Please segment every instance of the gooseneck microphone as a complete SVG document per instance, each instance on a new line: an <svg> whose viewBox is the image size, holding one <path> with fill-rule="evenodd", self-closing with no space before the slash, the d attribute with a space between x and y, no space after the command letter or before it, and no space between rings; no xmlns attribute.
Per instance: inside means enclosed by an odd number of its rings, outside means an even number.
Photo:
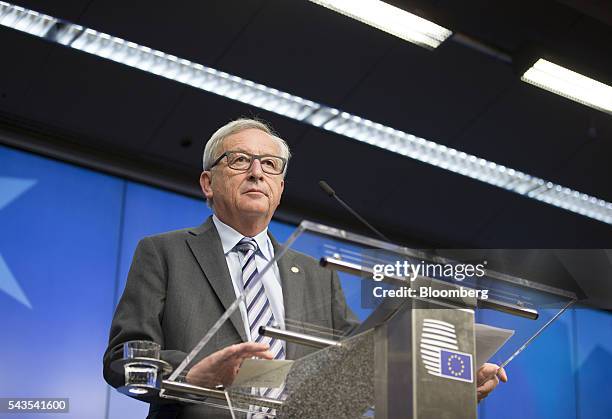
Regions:
<svg viewBox="0 0 612 419"><path fill-rule="evenodd" d="M334 190L327 182L322 180L318 182L318 183L321 188L327 195L336 199L341 205L344 208L349 212L370 230L383 240L388 242L392 242L392 241L370 224L338 196Z"/></svg>

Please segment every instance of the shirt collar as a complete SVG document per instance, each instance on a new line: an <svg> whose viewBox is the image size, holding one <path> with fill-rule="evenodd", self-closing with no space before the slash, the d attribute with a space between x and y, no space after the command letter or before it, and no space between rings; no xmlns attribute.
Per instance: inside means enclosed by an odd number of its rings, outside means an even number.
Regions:
<svg viewBox="0 0 612 419"><path fill-rule="evenodd" d="M238 243L244 236L230 226L222 222L217 216L213 214L212 218L215 226L220 237L224 254L227 255ZM273 256L273 248L267 232L267 228L252 238L257 242L257 244L259 249L266 260L271 260Z"/></svg>

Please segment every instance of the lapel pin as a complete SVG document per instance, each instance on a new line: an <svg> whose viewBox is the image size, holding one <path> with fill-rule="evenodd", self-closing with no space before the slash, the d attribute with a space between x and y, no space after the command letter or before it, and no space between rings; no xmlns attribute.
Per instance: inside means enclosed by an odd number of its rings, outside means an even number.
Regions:
<svg viewBox="0 0 612 419"><path fill-rule="evenodd" d="M295 266L293 266L292 268L291 266L291 270L293 273L297 273L299 272L299 268Z"/></svg>

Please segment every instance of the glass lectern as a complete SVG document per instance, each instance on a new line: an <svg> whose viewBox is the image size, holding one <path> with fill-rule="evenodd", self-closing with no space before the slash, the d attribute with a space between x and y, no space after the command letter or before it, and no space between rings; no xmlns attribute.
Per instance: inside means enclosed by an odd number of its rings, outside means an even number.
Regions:
<svg viewBox="0 0 612 419"><path fill-rule="evenodd" d="M275 308L274 322L263 324L255 333L281 342L284 355L275 360L245 359L232 383L192 383L187 375L192 367L221 349L258 336L249 336L247 305L255 300L243 291L176 369L171 371L163 361L144 363L155 376L144 378L126 373L126 384L120 391L135 397L154 392L160 398L207 405L230 417L334 418L476 418L476 372L480 364L488 361L506 365L530 344L537 344L537 337L577 299L574 293L489 268L485 253L453 251L453 258L445 255L450 252L410 249L304 220L284 244L275 246L275 256L257 275L262 278L269 269L280 275L283 305ZM126 355L116 366L139 372L139 358Z"/></svg>

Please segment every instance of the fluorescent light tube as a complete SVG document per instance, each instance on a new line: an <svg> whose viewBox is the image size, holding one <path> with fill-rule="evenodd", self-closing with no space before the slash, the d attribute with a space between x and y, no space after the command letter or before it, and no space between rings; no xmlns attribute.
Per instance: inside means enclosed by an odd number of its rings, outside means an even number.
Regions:
<svg viewBox="0 0 612 419"><path fill-rule="evenodd" d="M57 21L57 20L49 16L3 2L0 2L0 24L9 27L37 36L42 36L48 32L49 28L53 26Z"/></svg>
<svg viewBox="0 0 612 419"><path fill-rule="evenodd" d="M604 112L612 114L612 87L541 58L536 63L525 72L521 78L521 80L551 92Z"/></svg>
<svg viewBox="0 0 612 419"><path fill-rule="evenodd" d="M312 2L342 14L417 45L431 49L436 48L452 34L450 30L384 2L377 0L309 0Z"/></svg>
<svg viewBox="0 0 612 419"><path fill-rule="evenodd" d="M344 136L353 140L369 144L448 171L466 176L569 211L607 223L612 225L612 203L596 198L469 154L321 104L196 63L87 28L34 12L0 1L0 25L8 26L60 44L111 60L256 107Z"/></svg>

